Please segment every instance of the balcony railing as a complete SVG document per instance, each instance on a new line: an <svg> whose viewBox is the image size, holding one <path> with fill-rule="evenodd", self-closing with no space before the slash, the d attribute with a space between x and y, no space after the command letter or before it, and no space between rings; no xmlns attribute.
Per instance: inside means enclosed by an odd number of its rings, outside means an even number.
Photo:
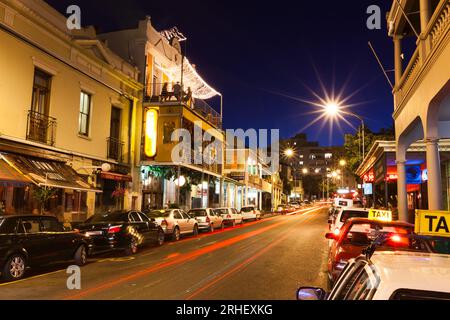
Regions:
<svg viewBox="0 0 450 320"><path fill-rule="evenodd" d="M166 93L161 93L158 95L149 96L145 97L144 102L157 104L162 106L165 105L183 105L191 109L200 116L218 128L222 128L222 122L221 115L205 101L201 99L193 98L189 97L187 93L183 91L180 95L176 95L170 91Z"/></svg>
<svg viewBox="0 0 450 320"><path fill-rule="evenodd" d="M27 132L26 139L32 141L42 143L52 146L55 144L56 130L57 123L56 119L47 115L36 112L30 110L28 113L27 128Z"/></svg>
<svg viewBox="0 0 450 320"><path fill-rule="evenodd" d="M107 140L107 155L108 159L112 159L119 162L123 162L123 150L124 142L120 141L120 140L115 138L109 137Z"/></svg>
<svg viewBox="0 0 450 320"><path fill-rule="evenodd" d="M428 59L430 59L434 52L436 52L441 43L445 43L444 39L447 34L450 27L450 3L443 0L436 9L424 34L424 41L418 42L418 46L404 71L400 82L396 84L396 106L397 108L403 105L405 99L412 88L423 68L427 63Z"/></svg>

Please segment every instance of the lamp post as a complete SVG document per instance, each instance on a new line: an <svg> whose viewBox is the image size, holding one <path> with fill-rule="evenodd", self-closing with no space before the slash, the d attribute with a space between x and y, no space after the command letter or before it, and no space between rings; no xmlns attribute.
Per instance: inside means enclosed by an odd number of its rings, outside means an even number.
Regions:
<svg viewBox="0 0 450 320"><path fill-rule="evenodd" d="M365 157L365 124L364 119L360 116L352 112L345 110L342 109L342 106L335 102L329 102L324 106L324 110L325 114L331 117L335 117L341 115L345 115L352 116L360 120L362 125L362 157L361 161L363 161Z"/></svg>

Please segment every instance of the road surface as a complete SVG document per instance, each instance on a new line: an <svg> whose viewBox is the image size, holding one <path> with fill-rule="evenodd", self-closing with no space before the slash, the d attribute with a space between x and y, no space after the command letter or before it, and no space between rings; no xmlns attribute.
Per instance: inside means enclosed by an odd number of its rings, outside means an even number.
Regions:
<svg viewBox="0 0 450 320"><path fill-rule="evenodd" d="M68 274L65 266L30 271L28 278L18 282L0 284L0 299L13 299L102 300L131 299L146 300L150 299L165 300L290 300L295 299L296 289L300 286L326 286L326 266L327 242L324 236L327 229L327 210L322 207L312 207L290 216L277 216L212 233L202 234L195 238L187 238L175 243L169 242L161 247L143 248L137 255L130 257L123 257L119 254L92 258L87 266L81 268L81 290L68 290L67 285Z"/></svg>

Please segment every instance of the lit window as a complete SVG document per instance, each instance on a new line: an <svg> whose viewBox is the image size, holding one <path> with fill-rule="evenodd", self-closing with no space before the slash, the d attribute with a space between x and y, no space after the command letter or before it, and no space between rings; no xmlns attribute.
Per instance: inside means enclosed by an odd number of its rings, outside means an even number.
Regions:
<svg viewBox="0 0 450 320"><path fill-rule="evenodd" d="M302 167L304 165L304 161L300 161L299 163Z"/></svg>
<svg viewBox="0 0 450 320"><path fill-rule="evenodd" d="M326 153L325 155L325 159L331 159L332 157L332 153Z"/></svg>
<svg viewBox="0 0 450 320"><path fill-rule="evenodd" d="M89 94L85 92L81 92L80 99L80 103L79 124L79 134L85 136L89 136L90 117L91 111L91 100L92 96Z"/></svg>

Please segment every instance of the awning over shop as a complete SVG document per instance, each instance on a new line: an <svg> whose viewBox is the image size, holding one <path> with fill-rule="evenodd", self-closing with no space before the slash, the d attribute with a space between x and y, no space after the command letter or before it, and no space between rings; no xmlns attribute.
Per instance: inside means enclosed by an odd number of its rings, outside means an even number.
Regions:
<svg viewBox="0 0 450 320"><path fill-rule="evenodd" d="M80 175L71 167L61 162L47 160L10 154L0 154L1 162L8 164L17 177L19 175L26 181L33 183L38 186L43 186L80 191L93 192L102 192L102 191L94 188Z"/></svg>
<svg viewBox="0 0 450 320"><path fill-rule="evenodd" d="M100 176L102 179L111 180L122 182L132 182L132 177L128 175L119 174L117 173L105 172L101 172Z"/></svg>
<svg viewBox="0 0 450 320"><path fill-rule="evenodd" d="M0 160L0 186L12 186L21 187L32 183L32 181L28 179L18 172L7 163L3 160Z"/></svg>

